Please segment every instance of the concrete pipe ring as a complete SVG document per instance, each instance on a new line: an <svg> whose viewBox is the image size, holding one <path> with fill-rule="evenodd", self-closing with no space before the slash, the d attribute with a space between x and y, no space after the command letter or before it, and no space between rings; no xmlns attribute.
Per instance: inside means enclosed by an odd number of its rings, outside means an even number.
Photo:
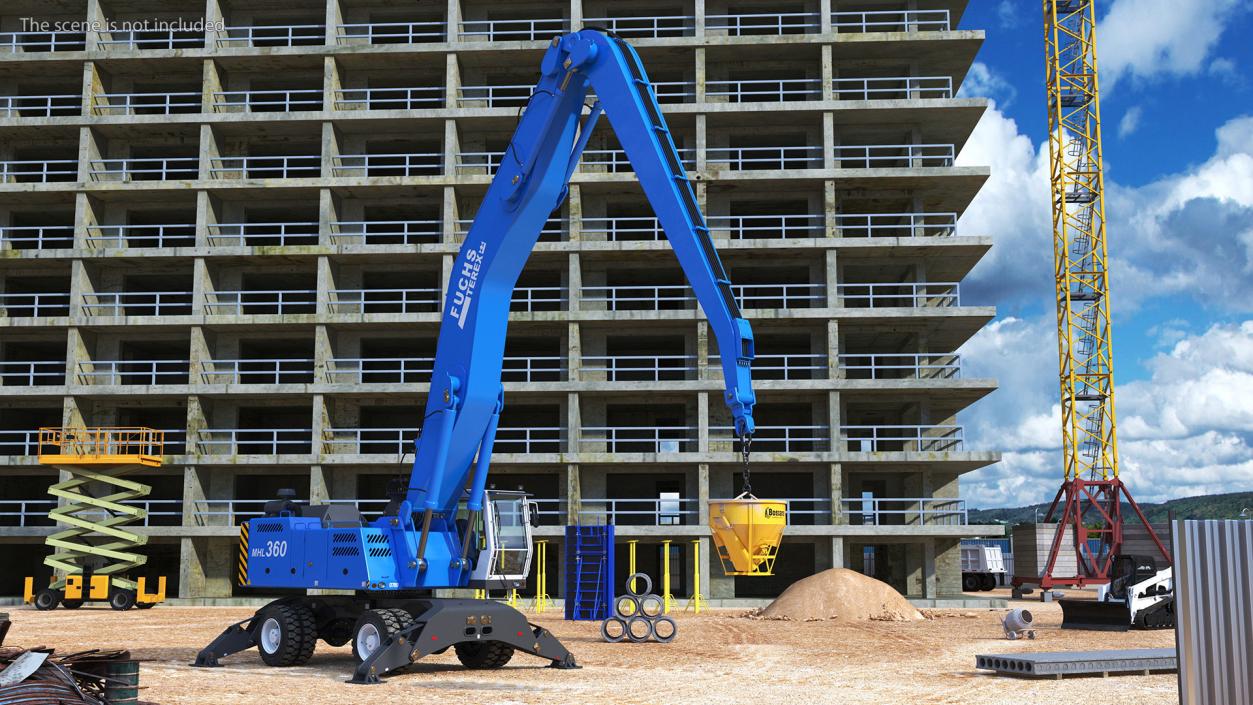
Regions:
<svg viewBox="0 0 1253 705"><path fill-rule="evenodd" d="M614 610L616 615L624 619L628 619L641 613L641 598L631 595L621 595L616 598L614 605Z"/></svg>
<svg viewBox="0 0 1253 705"><path fill-rule="evenodd" d="M671 618L667 616L662 616L653 620L652 626L654 639L661 643L668 643L672 641L677 634L677 623Z"/></svg>
<svg viewBox="0 0 1253 705"><path fill-rule="evenodd" d="M655 618L661 615L664 611L664 602L662 598L655 594L648 594L639 598L639 612L645 616L651 618Z"/></svg>
<svg viewBox="0 0 1253 705"><path fill-rule="evenodd" d="M636 616L626 621L626 634L628 639L635 643L639 643L646 642L654 636L653 621L643 616Z"/></svg>
<svg viewBox="0 0 1253 705"><path fill-rule="evenodd" d="M602 637L606 642L613 643L617 643L622 641L627 637L628 629L626 621L618 617L610 617L603 621L600 629Z"/></svg>
<svg viewBox="0 0 1253 705"><path fill-rule="evenodd" d="M637 597L641 597L648 594L652 591L653 584L650 577L646 574L637 572L631 575L627 579L627 588L628 594ZM631 586L636 585L636 580L642 581L644 587L639 590L633 590Z"/></svg>

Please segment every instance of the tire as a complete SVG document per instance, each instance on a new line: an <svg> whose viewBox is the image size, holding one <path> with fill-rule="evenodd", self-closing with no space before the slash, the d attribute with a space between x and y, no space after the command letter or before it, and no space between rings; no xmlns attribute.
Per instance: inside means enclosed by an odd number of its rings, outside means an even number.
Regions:
<svg viewBox="0 0 1253 705"><path fill-rule="evenodd" d="M261 614L261 623L256 634L257 647L265 664L274 667L283 667L303 665L309 661L316 645L316 626L312 610L306 605L298 603L271 605Z"/></svg>
<svg viewBox="0 0 1253 705"><path fill-rule="evenodd" d="M614 603L614 613L624 620L640 614L641 608L640 598L632 595L622 595L617 597Z"/></svg>
<svg viewBox="0 0 1253 705"><path fill-rule="evenodd" d="M352 629L352 647L353 655L358 664L363 662L391 636L413 621L411 616L406 610L393 608L368 610L361 614Z"/></svg>
<svg viewBox="0 0 1253 705"><path fill-rule="evenodd" d="M37 610L42 611L50 611L55 609L62 600L62 592L46 588L36 593L34 600L34 605Z"/></svg>
<svg viewBox="0 0 1253 705"><path fill-rule="evenodd" d="M978 575L970 573L962 573L962 588L963 592L975 592L980 590L980 581Z"/></svg>
<svg viewBox="0 0 1253 705"><path fill-rule="evenodd" d="M665 607L664 601L660 596L653 594L647 594L639 599L640 607L639 613L649 618L655 618L663 614Z"/></svg>
<svg viewBox="0 0 1253 705"><path fill-rule="evenodd" d="M467 668L477 670L485 670L501 668L509 662L514 652L514 647L499 641L486 641L484 642L468 642L458 643L454 647L458 660Z"/></svg>
<svg viewBox="0 0 1253 705"><path fill-rule="evenodd" d="M629 576L626 584L628 594L633 596L638 597L651 593L653 585L650 577L646 574L637 572ZM631 586L636 579L642 581L644 586L642 590L632 591Z"/></svg>
<svg viewBox="0 0 1253 705"><path fill-rule="evenodd" d="M996 578L990 574L982 574L979 576L980 580L980 591L993 591L996 587Z"/></svg>
<svg viewBox="0 0 1253 705"><path fill-rule="evenodd" d="M78 609L84 604L82 600L62 600L61 605L64 609L71 610Z"/></svg>
<svg viewBox="0 0 1253 705"><path fill-rule="evenodd" d="M136 600L136 596L133 591L122 589L114 589L111 593L109 599L109 604L112 609L119 611L126 611L135 606Z"/></svg>
<svg viewBox="0 0 1253 705"><path fill-rule="evenodd" d="M322 626L318 633L318 638L333 647L340 647L352 640L354 633L354 624L351 620L345 619L335 619Z"/></svg>
<svg viewBox="0 0 1253 705"><path fill-rule="evenodd" d="M617 643L621 642L627 638L627 625L625 621L618 617L610 617L602 622L600 630L603 640L609 643Z"/></svg>
<svg viewBox="0 0 1253 705"><path fill-rule="evenodd" d="M652 621L645 617L641 616L637 616L628 620L626 633L627 637L631 642L638 643L645 642L654 637Z"/></svg>
<svg viewBox="0 0 1253 705"><path fill-rule="evenodd" d="M652 624L653 636L655 640L661 643L671 643L677 634L677 624L673 619L667 616L662 616L655 619Z"/></svg>
<svg viewBox="0 0 1253 705"><path fill-rule="evenodd" d="M135 606L137 609L144 610L150 609L154 607L157 603L153 602L137 602Z"/></svg>

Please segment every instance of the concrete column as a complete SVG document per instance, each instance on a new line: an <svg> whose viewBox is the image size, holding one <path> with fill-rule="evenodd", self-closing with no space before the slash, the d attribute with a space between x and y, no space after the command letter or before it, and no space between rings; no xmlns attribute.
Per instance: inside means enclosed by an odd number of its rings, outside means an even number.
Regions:
<svg viewBox="0 0 1253 705"><path fill-rule="evenodd" d="M212 171L215 159L221 157L221 150L212 127L206 124L200 126L199 150L199 177L202 181L212 179Z"/></svg>
<svg viewBox="0 0 1253 705"><path fill-rule="evenodd" d="M92 371L93 358L88 341L86 332L76 327L72 327L67 330L67 349L66 354L65 385L79 385L79 371L80 365L85 367L84 371Z"/></svg>
<svg viewBox="0 0 1253 705"><path fill-rule="evenodd" d="M189 371L189 385L194 388L204 383L204 374L209 368L213 357L211 345L211 333L201 326L193 326L190 330Z"/></svg>
<svg viewBox="0 0 1253 705"><path fill-rule="evenodd" d="M695 103L700 104L706 102L707 66L706 49L703 47L697 47L694 52L694 83ZM698 147L698 165L703 157Z"/></svg>
<svg viewBox="0 0 1253 705"><path fill-rule="evenodd" d="M460 32L462 16L460 2L460 0L447 0L447 8L446 12L447 22L447 38L448 42L456 42L460 41ZM449 58L456 58L450 53Z"/></svg>
<svg viewBox="0 0 1253 705"><path fill-rule="evenodd" d="M322 126L321 145L321 178L326 179L334 179L334 168L337 163L342 152L342 140L334 124L330 122L323 122Z"/></svg>
<svg viewBox="0 0 1253 705"><path fill-rule="evenodd" d="M329 418L327 400L324 394L315 394L312 399L311 422L311 451L314 456L319 458L323 455L324 441L332 424Z"/></svg>
<svg viewBox="0 0 1253 705"><path fill-rule="evenodd" d="M344 23L342 11L339 0L328 0L326 8L326 19L325 44L328 46L334 46L337 41L337 36L339 32L339 26Z"/></svg>
<svg viewBox="0 0 1253 705"><path fill-rule="evenodd" d="M713 376L710 371L709 358L709 323L705 320L698 320L696 326L696 352L695 350L697 377L698 380L706 380Z"/></svg>
<svg viewBox="0 0 1253 705"><path fill-rule="evenodd" d="M833 113L825 111L822 115L823 143L823 169L835 169L840 167L835 158L835 147L839 144L838 137L836 132Z"/></svg>
<svg viewBox="0 0 1253 705"><path fill-rule="evenodd" d="M837 319L828 319L826 329L827 333L824 352L826 357L827 379L836 380L845 378L844 372L840 364L839 325Z"/></svg>
<svg viewBox="0 0 1253 705"><path fill-rule="evenodd" d="M568 445L567 452L577 455L580 451L581 423L581 414L579 394L572 392L567 394L567 415Z"/></svg>
<svg viewBox="0 0 1253 705"><path fill-rule="evenodd" d="M94 24L103 28L106 18L104 10L102 6L101 0L88 0L86 12L86 22ZM99 50L101 46L100 41L102 35L107 36L107 32L86 31L86 36L85 49L89 52L93 52Z"/></svg>
<svg viewBox="0 0 1253 705"><path fill-rule="evenodd" d="M442 223L441 227L442 231L441 243L455 243L456 223L459 216L459 210L454 187L448 186L443 189L442 198L443 202L441 213ZM445 152L445 172L451 172L456 149L456 136L455 127L446 135ZM441 285L441 296L446 295L446 280Z"/></svg>
<svg viewBox="0 0 1253 705"><path fill-rule="evenodd" d="M579 253L571 252L568 259L567 294L567 310L572 311L578 311L582 309L581 295L583 286L582 282L581 259Z"/></svg>
<svg viewBox="0 0 1253 705"><path fill-rule="evenodd" d="M707 117L704 113L696 114L695 121L695 140L696 156L695 169L698 174L704 173L708 168Z"/></svg>
<svg viewBox="0 0 1253 705"><path fill-rule="evenodd" d="M579 465L571 463L566 465L565 473L566 477L567 521L568 525L578 524L581 501L581 486Z"/></svg>
<svg viewBox="0 0 1253 705"><path fill-rule="evenodd" d="M934 539L927 539L923 544L922 548L923 574L924 578L923 591L923 596L929 599L935 599L938 595L938 581L936 569L936 545Z"/></svg>
<svg viewBox="0 0 1253 705"><path fill-rule="evenodd" d="M206 48L210 50L217 48L218 39L224 36L220 28L225 26L225 17L219 0L208 0L205 13L206 31Z"/></svg>
<svg viewBox="0 0 1253 705"><path fill-rule="evenodd" d="M584 14L581 0L570 0L569 11L570 27L572 31L580 28L583 21Z"/></svg>
<svg viewBox="0 0 1253 705"><path fill-rule="evenodd" d="M83 69L82 98L82 104L85 108L88 115L96 115L95 97L101 93L106 92L104 87L99 65L93 61L84 62Z"/></svg>
<svg viewBox="0 0 1253 705"><path fill-rule="evenodd" d="M309 501L311 505L327 504L326 500L332 497L331 491L333 468L321 465L311 465L310 470L310 484Z"/></svg>
<svg viewBox="0 0 1253 705"><path fill-rule="evenodd" d="M839 294L839 285L840 281L838 261L838 255L834 248L825 250L825 269L824 282L828 308L839 308L843 307L842 300Z"/></svg>
<svg viewBox="0 0 1253 705"><path fill-rule="evenodd" d="M323 72L323 110L327 112L334 111L339 92L343 87L341 74L335 57L324 57ZM328 25L328 40L331 30Z"/></svg>
<svg viewBox="0 0 1253 705"><path fill-rule="evenodd" d="M838 525L847 525L847 515L844 510L842 501L844 492L844 471L841 463L830 463L828 467L831 505L831 524Z"/></svg>
<svg viewBox="0 0 1253 705"><path fill-rule="evenodd" d="M709 447L710 425L709 392L702 392L697 395L698 405L697 411L698 431L698 447L697 449L699 453L709 453Z"/></svg>
<svg viewBox="0 0 1253 705"><path fill-rule="evenodd" d="M835 73L832 46L824 43L821 48L821 82L822 100L830 101L835 99L834 88ZM830 12L823 12L822 19L824 27L822 31L825 33L830 31ZM829 0L823 0L823 4L829 4Z"/></svg>
<svg viewBox="0 0 1253 705"><path fill-rule="evenodd" d="M831 20L832 12L832 0L819 0L820 28L820 32L824 34L828 34L832 32L832 24ZM829 45L824 45L824 49L830 49Z"/></svg>
<svg viewBox="0 0 1253 705"><path fill-rule="evenodd" d="M213 298L215 288L207 261L201 257L197 257L193 262L193 272L192 311L193 315L208 315L206 304Z"/></svg>
<svg viewBox="0 0 1253 705"><path fill-rule="evenodd" d="M581 195L581 187L576 184L570 184L567 200L567 211L568 215L567 234L568 242L578 242L582 241L581 232L582 228L583 206Z"/></svg>
<svg viewBox="0 0 1253 705"><path fill-rule="evenodd" d="M847 549L844 537L830 537L831 544L830 548L831 556L831 568L848 568L848 562L846 559Z"/></svg>
<svg viewBox="0 0 1253 705"><path fill-rule="evenodd" d="M331 313L330 308L332 301L332 292L336 287L334 274L329 256L320 256L317 261L316 284L316 313L322 317Z"/></svg>
<svg viewBox="0 0 1253 705"><path fill-rule="evenodd" d="M701 39L705 38L706 28L706 4L705 0L694 0L694 7L695 25L694 32L696 38ZM703 81L703 76L698 76L698 82Z"/></svg>
<svg viewBox="0 0 1253 705"><path fill-rule="evenodd" d="M567 366L568 372L567 377L568 381L576 382L582 379L581 362L583 354L582 350L581 327L580 322L573 321L568 324Z"/></svg>
<svg viewBox="0 0 1253 705"><path fill-rule="evenodd" d="M698 513L698 522L700 526L708 526L709 522L710 479L710 470L709 465L705 463L700 463L697 468Z"/></svg>
<svg viewBox="0 0 1253 705"><path fill-rule="evenodd" d="M457 108L461 85L459 66L456 53L450 53L446 56L445 67L445 106L450 109ZM449 119L446 123L446 128L455 131L456 123ZM451 173L453 161L446 161L446 171ZM453 23L449 21L449 34L453 33Z"/></svg>

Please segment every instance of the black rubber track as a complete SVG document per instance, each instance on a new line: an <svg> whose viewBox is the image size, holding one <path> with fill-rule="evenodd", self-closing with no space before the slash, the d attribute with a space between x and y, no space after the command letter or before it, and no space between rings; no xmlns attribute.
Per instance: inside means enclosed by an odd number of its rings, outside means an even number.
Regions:
<svg viewBox="0 0 1253 705"><path fill-rule="evenodd" d="M457 656L461 663L468 668L478 670L494 669L502 667L509 662L513 655L514 647L499 641L487 641L485 642L470 642L458 643L454 647Z"/></svg>
<svg viewBox="0 0 1253 705"><path fill-rule="evenodd" d="M296 603L277 605L268 610L262 615L261 626L270 618L276 619L280 625L281 635L278 650L273 654L268 654L257 645L263 660L268 666L282 667L303 665L309 661L313 654L317 639L316 624L312 610L308 606Z"/></svg>

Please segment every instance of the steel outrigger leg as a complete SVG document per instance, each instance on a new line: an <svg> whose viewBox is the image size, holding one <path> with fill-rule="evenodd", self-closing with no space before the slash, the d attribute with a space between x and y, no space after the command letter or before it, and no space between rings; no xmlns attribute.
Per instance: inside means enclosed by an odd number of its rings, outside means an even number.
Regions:
<svg viewBox="0 0 1253 705"><path fill-rule="evenodd" d="M420 632L425 627L424 623L416 622L404 627L390 636L368 657L358 664L349 683L372 685L381 683L380 676L410 664L415 660L414 656L413 635Z"/></svg>
<svg viewBox="0 0 1253 705"><path fill-rule="evenodd" d="M218 659L251 648L257 644L254 627L260 613L259 612L251 617L230 626L212 642L198 653L196 660L191 666L210 668L221 666Z"/></svg>

